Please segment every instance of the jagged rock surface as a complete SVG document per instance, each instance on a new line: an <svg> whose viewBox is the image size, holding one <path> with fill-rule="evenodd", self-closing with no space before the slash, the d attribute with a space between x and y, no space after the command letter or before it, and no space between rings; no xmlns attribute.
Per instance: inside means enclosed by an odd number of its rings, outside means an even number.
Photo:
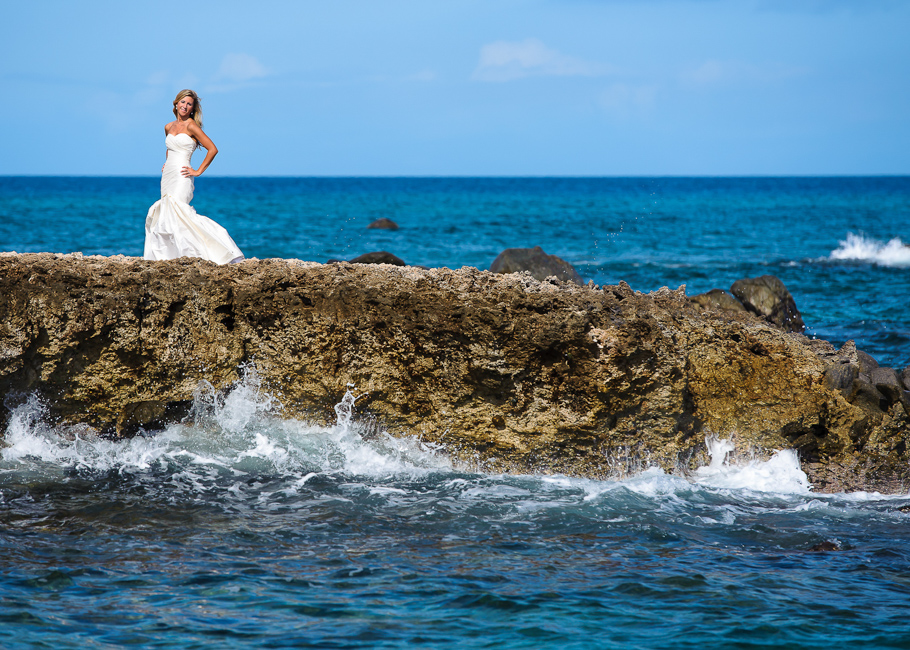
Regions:
<svg viewBox="0 0 910 650"><path fill-rule="evenodd" d="M861 377L859 353L851 343L840 348L781 330L745 312L703 311L689 302L683 289L641 294L623 284L598 289L557 282L538 282L523 274L499 275L470 268L458 270L266 260L223 267L192 258L159 263L124 257L109 258L36 254L0 256L0 395L37 390L54 416L122 436L181 416L202 379L223 390L236 380L243 364L254 363L263 385L280 398L286 415L318 422L333 420L332 409L350 381L362 393L357 410L395 435L415 435L445 445L452 455L493 470L609 477L653 463L680 472L705 462L705 435L732 438L739 453L769 454L772 449L797 448L815 489L905 491L908 487L908 412ZM882 397L870 401L866 385Z"/></svg>

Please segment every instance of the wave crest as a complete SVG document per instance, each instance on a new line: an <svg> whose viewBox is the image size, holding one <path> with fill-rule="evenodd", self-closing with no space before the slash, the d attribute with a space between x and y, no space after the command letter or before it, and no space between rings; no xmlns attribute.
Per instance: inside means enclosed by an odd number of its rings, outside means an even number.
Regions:
<svg viewBox="0 0 910 650"><path fill-rule="evenodd" d="M904 244L900 238L896 237L886 242L881 241L855 234L851 232L847 234L846 239L840 242L840 246L830 254L829 259L834 260L848 260L863 261L883 266L896 267L910 267L910 246Z"/></svg>

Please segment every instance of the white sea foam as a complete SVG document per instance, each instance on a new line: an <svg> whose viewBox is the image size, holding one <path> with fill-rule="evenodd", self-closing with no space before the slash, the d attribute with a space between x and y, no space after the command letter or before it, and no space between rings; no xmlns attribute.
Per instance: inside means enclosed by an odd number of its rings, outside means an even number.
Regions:
<svg viewBox="0 0 910 650"><path fill-rule="evenodd" d="M124 440L107 440L78 429L50 425L41 402L33 396L13 410L0 454L0 475L25 472L52 478L68 471L109 472L130 476L158 470L171 472L193 482L213 474L224 476L267 475L291 480L299 488L318 474L343 474L379 477L419 474L452 467L447 457L431 447L409 437L395 438L381 431L366 441L353 417L355 398L351 386L335 410L338 415L335 425L326 427L276 416L277 400L262 390L255 372L249 370L232 390L222 394L205 385L195 396L191 422L171 425L165 431Z"/></svg>
<svg viewBox="0 0 910 650"><path fill-rule="evenodd" d="M887 242L883 242L852 233L848 233L845 240L840 242L840 246L831 253L829 259L836 260L850 260L863 261L883 266L896 267L910 267L910 246L902 242L900 238L896 237Z"/></svg>
<svg viewBox="0 0 910 650"><path fill-rule="evenodd" d="M745 489L756 491L795 494L808 493L811 487L807 475L801 470L796 452L792 450L778 450L766 461L753 460L741 465L732 465L727 463L727 455L735 450L729 440L708 436L706 443L711 460L710 464L697 469L694 478L696 483L704 486L720 488Z"/></svg>
<svg viewBox="0 0 910 650"><path fill-rule="evenodd" d="M195 397L191 419L157 433L124 440L109 440L90 434L88 429L49 425L43 406L34 396L13 410L0 454L0 477L26 474L50 479L62 477L68 472L113 472L134 477L163 471L195 489L208 490L219 484L223 490L245 492L244 481L257 476L283 480L283 491L299 491L317 476L363 477L382 482L392 480L400 490L400 479L423 476L430 472L456 473L451 461L441 449L423 443L412 437L394 437L384 432L366 437L355 419L356 396L351 385L336 407L336 423L328 427L280 417L278 401L262 388L254 371L250 369L231 391L221 393L204 384ZM446 486L467 500L508 499L521 509L540 507L530 503L551 492L558 503L560 492L579 494L583 502L595 503L619 487L648 498L672 497L696 486L794 494L808 493L810 486L794 451L777 451L770 459L735 465L726 461L734 446L727 440L706 439L711 462L686 478L652 467L616 482L555 476L533 478L533 485L505 477L451 478ZM381 493L392 499L396 492Z"/></svg>

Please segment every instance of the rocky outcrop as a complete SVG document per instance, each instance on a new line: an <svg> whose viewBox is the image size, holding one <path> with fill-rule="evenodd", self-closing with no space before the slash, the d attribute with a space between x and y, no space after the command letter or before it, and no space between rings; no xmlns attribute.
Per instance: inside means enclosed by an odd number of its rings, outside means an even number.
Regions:
<svg viewBox="0 0 910 650"><path fill-rule="evenodd" d="M805 331L805 325L792 296L780 279L772 275L764 275L759 277L742 279L735 282L731 288L731 292L743 305L746 309L787 331L796 332L801 332Z"/></svg>
<svg viewBox="0 0 910 650"><path fill-rule="evenodd" d="M37 391L59 421L87 424L108 435L125 435L181 417L202 379L223 390L236 380L244 364L254 364L263 385L279 397L287 416L327 422L349 382L362 392L357 411L395 435L414 435L445 446L452 456L494 471L561 473L604 478L654 463L672 471L686 471L706 461L704 440L709 434L732 439L739 453L763 455L780 448L797 448L815 489L905 491L910 485L907 411L870 382L881 398L867 400L860 357L852 343L839 348L770 325L749 313L702 310L688 302L683 288L640 294L625 284L600 288L481 271L263 260L221 267L195 258L161 262L122 258L0 254L0 395Z"/></svg>
<svg viewBox="0 0 910 650"><path fill-rule="evenodd" d="M388 218L380 218L370 223L367 227L369 229L379 229L390 230L394 231L400 229L396 222Z"/></svg>
<svg viewBox="0 0 910 650"><path fill-rule="evenodd" d="M377 251L364 254L350 260L350 263L359 264L388 264L396 266L406 266L406 263L400 258L386 251Z"/></svg>
<svg viewBox="0 0 910 650"><path fill-rule="evenodd" d="M516 273L526 271L535 279L543 281L550 277L555 277L559 280L572 282L579 285L583 285L583 280L572 265L557 256L546 254L539 245L532 248L508 248L498 255L491 265L490 271L494 273Z"/></svg>

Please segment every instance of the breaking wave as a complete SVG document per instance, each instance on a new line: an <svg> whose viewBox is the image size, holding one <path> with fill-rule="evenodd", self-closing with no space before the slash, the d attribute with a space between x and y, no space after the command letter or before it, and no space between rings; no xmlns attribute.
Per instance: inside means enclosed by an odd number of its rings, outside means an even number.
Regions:
<svg viewBox="0 0 910 650"><path fill-rule="evenodd" d="M237 492L242 482L264 477L281 484L281 490L297 490L318 475L343 480L365 480L378 487L421 479L432 474L487 483L482 474L457 466L442 448L410 436L393 436L385 431L365 426L356 420L354 386L349 386L342 400L335 406L336 422L328 427L279 416L280 403L262 387L254 369L250 369L229 391L221 393L204 383L196 393L190 417L161 431L119 440L100 438L89 426L51 425L41 402L34 395L13 410L0 454L0 487L8 481L53 480L109 475L144 481L177 480L194 492ZM652 495L697 487L791 494L807 494L811 488L793 450L778 451L769 459L731 465L726 460L734 445L710 436L706 441L711 462L686 477L671 475L654 466L623 480L601 481L554 476L492 477L496 484L532 483L538 486L559 484L583 491L586 499L619 488Z"/></svg>
<svg viewBox="0 0 910 650"><path fill-rule="evenodd" d="M882 266L895 267L910 267L910 247L897 237L885 242L852 233L848 233L845 240L840 242L840 246L830 254L829 259L834 260L849 260L866 262Z"/></svg>

